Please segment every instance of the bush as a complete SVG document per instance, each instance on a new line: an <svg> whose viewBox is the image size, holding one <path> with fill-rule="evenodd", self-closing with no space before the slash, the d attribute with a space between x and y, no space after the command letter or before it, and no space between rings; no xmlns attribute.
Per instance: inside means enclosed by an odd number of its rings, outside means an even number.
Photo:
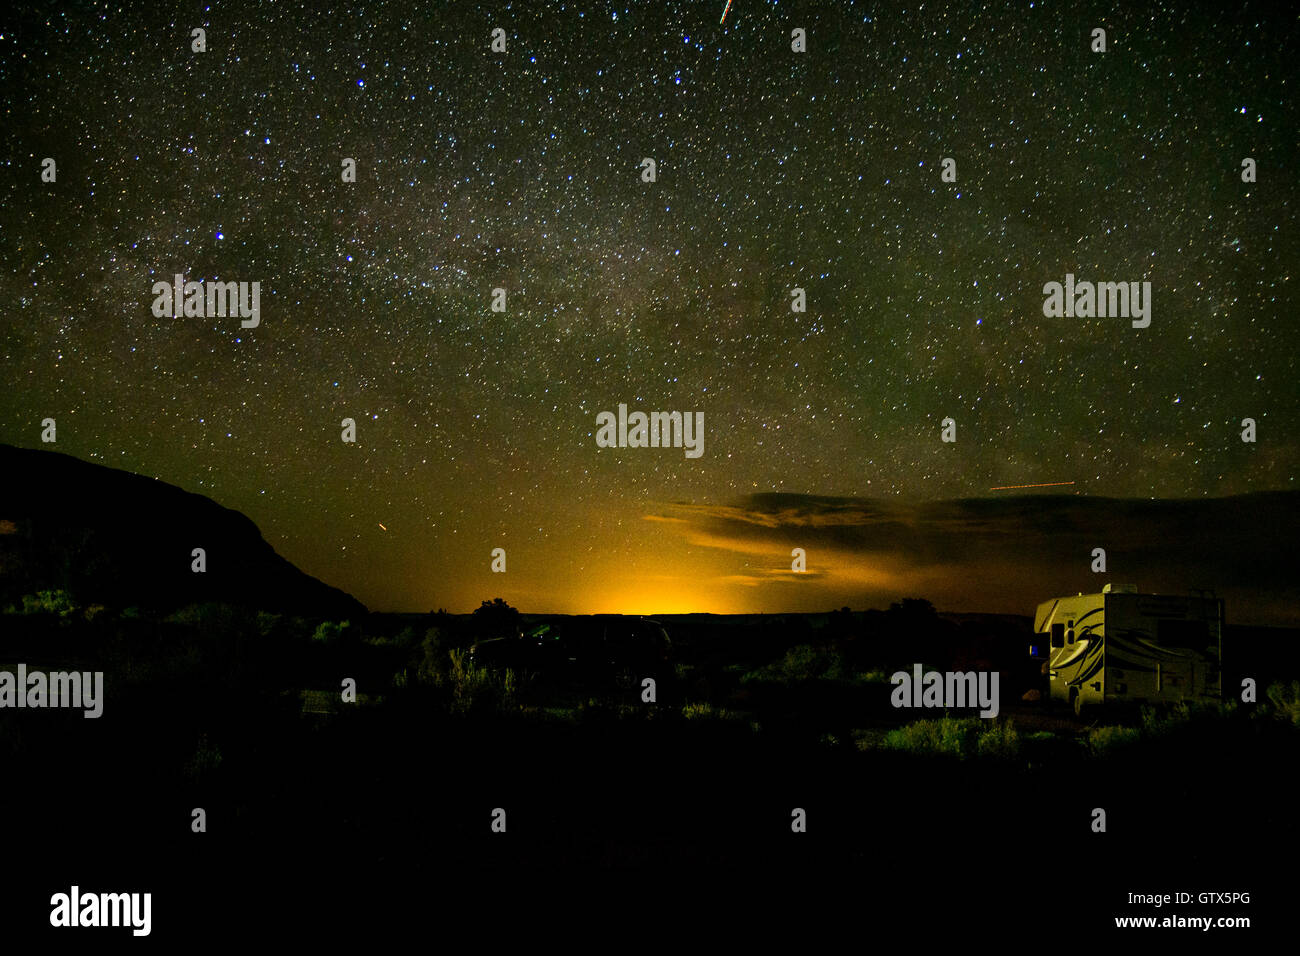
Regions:
<svg viewBox="0 0 1300 956"><path fill-rule="evenodd" d="M959 757L966 755L973 749L975 727L967 720L945 717L938 720L920 720L888 732L883 743L886 748L917 754L932 754L941 753Z"/></svg>
<svg viewBox="0 0 1300 956"><path fill-rule="evenodd" d="M436 686L441 686L445 680L447 655L444 649L444 640L442 630L437 627L431 627L427 631L420 645L421 650L416 670L416 676L419 681Z"/></svg>
<svg viewBox="0 0 1300 956"><path fill-rule="evenodd" d="M1203 725L1235 711L1235 707L1230 701L1227 706L1216 701L1180 701L1171 706L1167 705L1146 706L1142 707L1140 725L1145 736L1156 737L1176 732L1194 723Z"/></svg>
<svg viewBox="0 0 1300 956"><path fill-rule="evenodd" d="M70 594L65 590L57 589L39 591L35 594L23 595L22 600L22 613L31 614L48 613L66 617L76 610Z"/></svg>
<svg viewBox="0 0 1300 956"><path fill-rule="evenodd" d="M256 618L246 609L219 602L207 602L185 606L165 618L168 623L180 624L208 634L229 634L237 632L247 627L251 630L256 627Z"/></svg>
<svg viewBox="0 0 1300 956"><path fill-rule="evenodd" d="M1141 708L1140 725L1143 734L1150 736L1159 736L1174 729L1188 720L1190 715L1186 702L1180 702L1170 707L1163 707L1146 705Z"/></svg>
<svg viewBox="0 0 1300 956"><path fill-rule="evenodd" d="M742 685L753 683L772 682L787 684L818 679L839 680L851 676L838 653L806 644L792 647L782 659L745 674L740 681Z"/></svg>
<svg viewBox="0 0 1300 956"><path fill-rule="evenodd" d="M1168 744L1181 741L1203 742L1237 712L1234 702L1224 704L1214 701L1180 701L1172 705L1146 705L1141 708L1139 727L1103 726L1092 729L1087 736L1086 745L1090 755L1099 756L1113 754L1139 743L1146 744L1163 740Z"/></svg>
<svg viewBox="0 0 1300 956"><path fill-rule="evenodd" d="M330 645L338 643L350 625L350 620L338 622L322 621L316 629L313 635L313 641Z"/></svg>
<svg viewBox="0 0 1300 956"><path fill-rule="evenodd" d="M977 756L1011 759L1019 754L1019 738L1012 721L998 722L979 717L956 718L946 716L937 720L923 720L888 731L883 742L884 747L916 754L944 754L962 759Z"/></svg>
<svg viewBox="0 0 1300 956"><path fill-rule="evenodd" d="M1103 756L1122 751L1138 743L1143 735L1143 731L1137 728L1118 726L1102 726L1090 729L1087 739L1088 752L1093 756Z"/></svg>
<svg viewBox="0 0 1300 956"><path fill-rule="evenodd" d="M1019 736L1012 721L998 722L986 719L981 719L983 727L977 734L976 743L979 756L1001 759L1014 759L1019 753Z"/></svg>
<svg viewBox="0 0 1300 956"><path fill-rule="evenodd" d="M1273 683L1266 689L1266 696L1276 714L1296 726L1300 726L1300 681L1293 681L1288 685L1281 683Z"/></svg>
<svg viewBox="0 0 1300 956"><path fill-rule="evenodd" d="M194 779L202 779L213 772L221 765L223 758L219 747L210 743L205 734L200 740L193 754L187 763L185 771L187 777Z"/></svg>
<svg viewBox="0 0 1300 956"><path fill-rule="evenodd" d="M486 667L476 666L470 659L465 649L453 649L448 652L450 664L447 676L451 689L451 710L456 713L466 713L473 709L486 706L496 709L507 709L513 706L517 688L517 681L513 670L508 669L501 675Z"/></svg>
<svg viewBox="0 0 1300 956"><path fill-rule="evenodd" d="M683 719L691 720L732 719L735 714L723 708L714 708L709 702L685 703L681 711Z"/></svg>
<svg viewBox="0 0 1300 956"><path fill-rule="evenodd" d="M867 671L858 673L854 678L855 682L862 684L887 684L891 683L890 674L884 670L880 669L872 669Z"/></svg>

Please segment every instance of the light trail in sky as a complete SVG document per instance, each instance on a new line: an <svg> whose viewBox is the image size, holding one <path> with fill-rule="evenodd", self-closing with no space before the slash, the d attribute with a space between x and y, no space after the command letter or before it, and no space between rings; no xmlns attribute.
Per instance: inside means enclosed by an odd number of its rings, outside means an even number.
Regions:
<svg viewBox="0 0 1300 956"><path fill-rule="evenodd" d="M1014 489L1071 485L1075 484L1074 480L1067 482L1059 482L1015 485L1007 486L998 486L989 489L991 490L1001 490Z"/></svg>

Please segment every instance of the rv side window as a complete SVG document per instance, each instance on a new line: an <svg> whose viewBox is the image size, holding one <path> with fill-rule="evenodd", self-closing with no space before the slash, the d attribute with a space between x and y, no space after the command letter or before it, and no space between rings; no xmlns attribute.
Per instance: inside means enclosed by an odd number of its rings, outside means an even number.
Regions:
<svg viewBox="0 0 1300 956"><path fill-rule="evenodd" d="M1060 648L1064 646L1064 637L1065 627L1063 623L1054 623L1051 628L1051 646L1055 648Z"/></svg>

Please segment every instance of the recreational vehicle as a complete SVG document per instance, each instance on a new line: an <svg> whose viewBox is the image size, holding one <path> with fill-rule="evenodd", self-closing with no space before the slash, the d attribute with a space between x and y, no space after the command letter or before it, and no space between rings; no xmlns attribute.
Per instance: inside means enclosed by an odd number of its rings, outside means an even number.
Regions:
<svg viewBox="0 0 1300 956"><path fill-rule="evenodd" d="M1088 707L1108 702L1145 702L1220 699L1223 601L1214 597L1141 594L1131 585L1106 585L1102 593L1052 599L1039 605L1035 617L1035 641L1030 654L1044 660L1051 701L1069 704L1076 714Z"/></svg>

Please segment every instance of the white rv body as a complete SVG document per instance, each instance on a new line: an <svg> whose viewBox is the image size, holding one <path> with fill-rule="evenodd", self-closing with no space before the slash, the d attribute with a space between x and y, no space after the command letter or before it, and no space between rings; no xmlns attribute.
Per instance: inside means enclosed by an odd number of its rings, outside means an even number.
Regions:
<svg viewBox="0 0 1300 956"><path fill-rule="evenodd" d="M1101 593L1059 598L1039 604L1035 617L1036 640L1046 652L1050 699L1071 705L1078 713L1082 708L1107 702L1145 702L1220 699L1223 602L1213 597L1138 594L1133 587L1108 585Z"/></svg>

